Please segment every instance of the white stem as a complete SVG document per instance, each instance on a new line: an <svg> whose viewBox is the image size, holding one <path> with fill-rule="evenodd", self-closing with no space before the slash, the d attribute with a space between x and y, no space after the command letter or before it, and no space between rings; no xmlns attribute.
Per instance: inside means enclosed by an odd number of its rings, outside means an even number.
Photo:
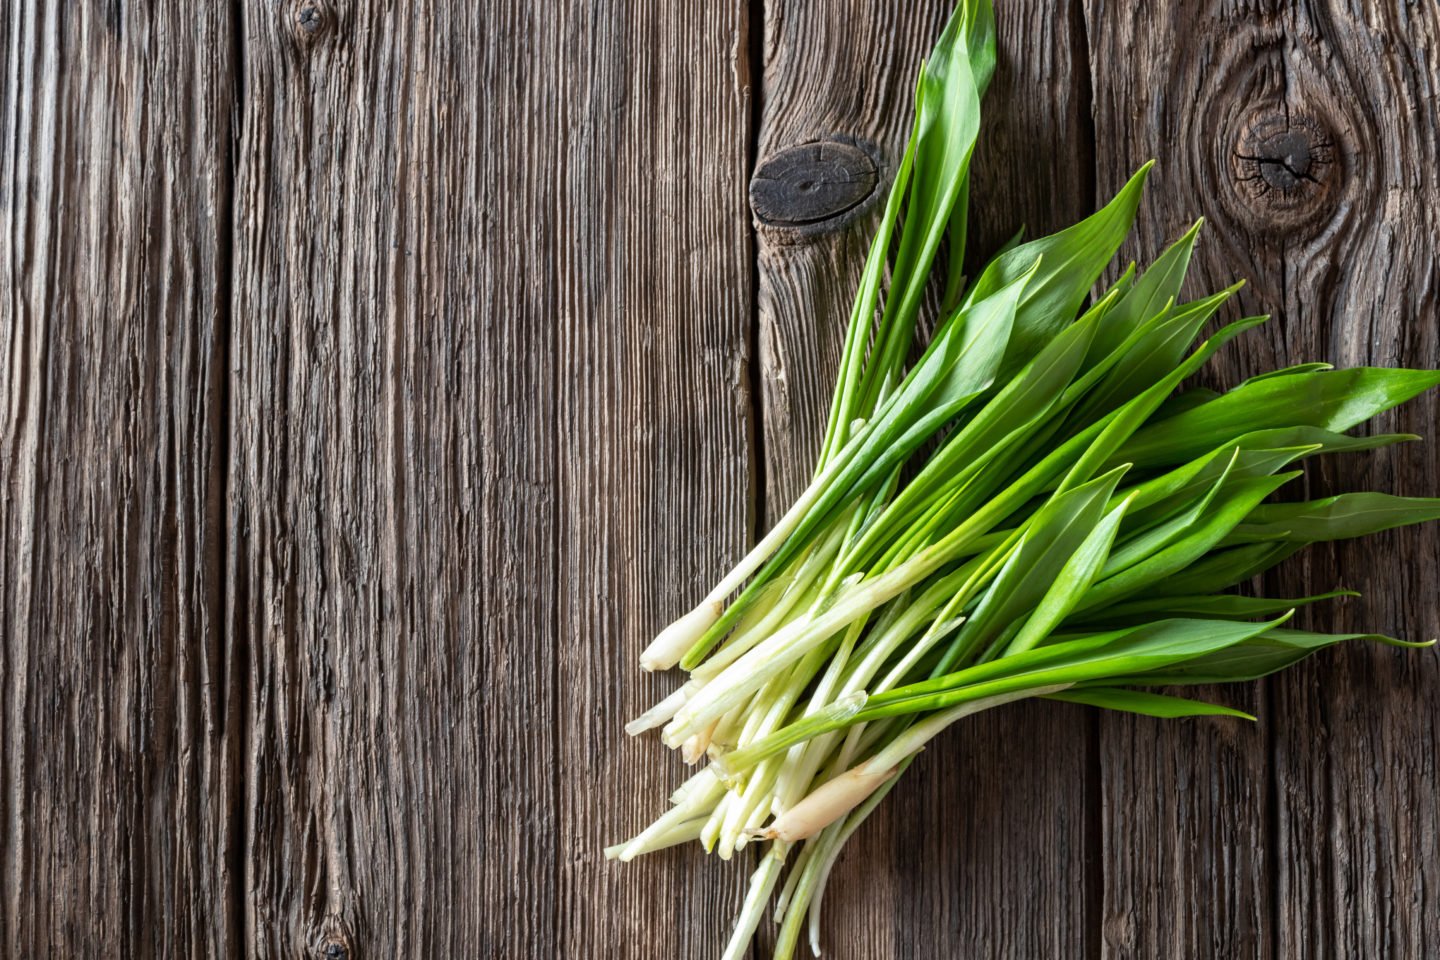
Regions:
<svg viewBox="0 0 1440 960"><path fill-rule="evenodd" d="M671 794L670 801L673 805L680 805L684 803L699 791L711 789L718 784L716 771L707 766L694 774Z"/></svg>
<svg viewBox="0 0 1440 960"><path fill-rule="evenodd" d="M692 679L625 726L625 731L628 735L635 736L645 731L662 725L669 721L695 692L703 686L703 682Z"/></svg>
<svg viewBox="0 0 1440 960"><path fill-rule="evenodd" d="M743 830L757 808L769 806L764 801L768 800L775 777L773 770L762 770L752 778L739 798L731 803L718 837L717 852L722 860L729 860L737 846Z"/></svg>
<svg viewBox="0 0 1440 960"><path fill-rule="evenodd" d="M640 655L640 666L647 671L669 669L678 663L686 653L722 615L725 607L723 595L716 599L707 598L698 606L663 629Z"/></svg>
<svg viewBox="0 0 1440 960"><path fill-rule="evenodd" d="M1006 693L962 704L932 715L908 729L868 760L859 765L855 769L867 768L873 770L893 768L898 763L919 750L927 743L950 725L963 718L988 709L1031 697L1038 697L1066 689L1073 684L1060 684Z"/></svg>
<svg viewBox="0 0 1440 960"><path fill-rule="evenodd" d="M862 764L822 785L776 819L761 835L766 837L793 843L813 836L860 804L895 773L895 766L882 770Z"/></svg>
<svg viewBox="0 0 1440 960"><path fill-rule="evenodd" d="M668 746L676 747L712 720L735 706L747 695L845 626L904 591L913 583L918 570L927 572L933 559L921 553L915 560L870 580L861 582L838 593L831 604L820 615L807 614L790 622L743 656L690 699L665 729L663 739Z"/></svg>
<svg viewBox="0 0 1440 960"><path fill-rule="evenodd" d="M715 676L769 635L784 622L798 604L804 603L808 609L818 594L820 576L836 556L844 530L836 530L806 556L797 572L776 601L766 610L754 617L744 617L727 643L712 654L692 672L692 678L707 681Z"/></svg>
<svg viewBox="0 0 1440 960"><path fill-rule="evenodd" d="M632 849L632 842L605 847L604 854L607 859L617 859L623 862L632 860L635 856L656 851L681 844L698 837L706 818L699 817L671 826L650 836L640 848Z"/></svg>
<svg viewBox="0 0 1440 960"><path fill-rule="evenodd" d="M635 837L623 845L617 855L624 862L645 851L654 839L701 815L707 808L727 795L717 779L707 786L697 785L687 793L684 802L673 807Z"/></svg>
<svg viewBox="0 0 1440 960"><path fill-rule="evenodd" d="M963 704L935 714L907 730L873 756L816 789L776 819L762 835L792 842L810 837L853 810L893 775L898 765L946 728L963 717L1013 701L1056 692L1068 688L1069 683L999 695Z"/></svg>
<svg viewBox="0 0 1440 960"><path fill-rule="evenodd" d="M801 853L791 868L787 876L786 882L776 900L774 906L774 919L777 924L781 923L795 892L797 886L805 871L810 860L817 856L817 843L806 843L801 849Z"/></svg>
<svg viewBox="0 0 1440 960"><path fill-rule="evenodd" d="M816 957L820 956L820 925L822 901L830 873L843 848L860 825L873 811L880 798L875 798L838 826L833 835L828 832L817 841L823 849L817 854L816 875L810 889L808 899L809 939L812 952Z"/></svg>
<svg viewBox="0 0 1440 960"><path fill-rule="evenodd" d="M664 629L640 656L641 667L648 671L670 668L679 662L685 654L724 613L726 599L768 560L798 526L810 508L822 494L841 463L838 459L812 482L781 519L711 591L695 608Z"/></svg>
<svg viewBox="0 0 1440 960"><path fill-rule="evenodd" d="M748 951L751 940L763 915L764 909L777 880L789 850L789 844L775 843L752 876L746 898L735 924L732 936L721 960L738 960Z"/></svg>
<svg viewBox="0 0 1440 960"><path fill-rule="evenodd" d="M836 459L813 480L776 524L712 590L706 600L722 600L737 589L772 556L798 526L811 507L821 496L844 459Z"/></svg>
<svg viewBox="0 0 1440 960"><path fill-rule="evenodd" d="M687 764L693 765L705 757L714 733L720 722L718 717L709 727L687 739L682 747L682 757Z"/></svg>

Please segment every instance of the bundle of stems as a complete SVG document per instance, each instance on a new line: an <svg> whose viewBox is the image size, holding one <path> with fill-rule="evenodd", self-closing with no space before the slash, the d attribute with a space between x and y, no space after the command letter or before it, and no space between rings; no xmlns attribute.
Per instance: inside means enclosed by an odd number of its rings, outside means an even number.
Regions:
<svg viewBox="0 0 1440 960"><path fill-rule="evenodd" d="M633 735L654 728L690 762L710 761L675 792L669 812L606 854L621 860L694 839L725 860L754 840L766 842L725 957L740 956L775 897L776 957L792 957L804 925L817 956L823 891L840 849L926 742L965 716L1023 698L1040 697L1162 717L1246 715L1152 688L1253 680L1354 635L1321 634L1285 626L1296 607L1347 593L1270 600L1227 592L1314 542L1350 537L1440 517L1440 500L1357 493L1298 503L1270 501L1310 456L1375 449L1413 436L1348 434L1353 427L1439 383L1436 371L1299 365L1248 379L1224 393L1179 387L1223 345L1265 318L1247 318L1200 335L1238 286L1186 303L1178 299L1201 224L1197 222L1141 273L1132 265L1098 296L1091 292L1132 227L1149 165L1096 214L1052 236L1007 247L970 282L963 276L970 162L995 53L993 16L987 0L964 0L946 26L917 83L914 125L862 273L814 479L779 521L692 611L661 632L641 657L645 670L683 666L689 680L626 728ZM922 307L931 284L942 291L934 335L911 366Z"/></svg>

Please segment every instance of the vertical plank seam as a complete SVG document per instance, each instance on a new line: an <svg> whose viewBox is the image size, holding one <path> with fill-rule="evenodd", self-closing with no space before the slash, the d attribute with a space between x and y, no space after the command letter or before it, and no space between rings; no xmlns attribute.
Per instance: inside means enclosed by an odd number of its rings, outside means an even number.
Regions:
<svg viewBox="0 0 1440 960"><path fill-rule="evenodd" d="M746 0L743 19L745 35L748 94L747 167L742 185L744 209L747 213L749 258L748 287L750 315L746 372L749 390L748 445L751 465L749 481L750 518L746 542L754 544L766 522L768 469L765 438L766 426L765 393L761 358L760 243L755 217L749 211L749 186L758 162L764 98L763 94L766 10L764 0ZM758 960L761 956L758 944L753 937L747 951L749 956ZM751 845L751 867L759 867L759 845Z"/></svg>
<svg viewBox="0 0 1440 960"><path fill-rule="evenodd" d="M1105 786L1102 753L1102 730L1104 714L1091 709L1087 718L1085 780L1087 800L1084 833L1084 890L1082 896L1085 912L1083 953L1090 960L1101 960L1104 954L1103 928L1105 905ZM1077 95L1082 111L1078 163L1090 171L1086 193L1082 200L1082 208L1088 212L1096 207L1098 190L1097 136L1095 122L1095 100L1086 5L1083 0L1071 0L1070 9L1072 56L1080 61L1071 66L1076 76Z"/></svg>
<svg viewBox="0 0 1440 960"><path fill-rule="evenodd" d="M235 306L238 185L237 167L243 142L246 77L245 26L243 0L231 0L229 5L231 97L224 175L220 188L226 196L220 205L217 234L218 282L222 285L217 301L216 362L220 364L219 417L224 426L218 441L222 470L222 529L213 546L221 555L216 566L220 581L217 597L221 619L223 676L220 690L226 745L223 755L227 782L223 863L228 874L225 885L227 905L224 932L227 952L255 956L255 947L246 909L246 863L250 840L246 812L251 792L245 755L250 733L248 646L232 612L233 585L244 572L237 553L241 537L241 522L235 504L235 431L233 351Z"/></svg>
<svg viewBox="0 0 1440 960"><path fill-rule="evenodd" d="M565 324L550 326L550 384L554 392L548 456L552 471L549 614L552 643L549 677L549 701L551 768L549 808L553 817L551 841L550 874L551 951L558 956L563 938L561 908L564 847L561 779L562 715L565 705L560 693L560 664L564 649L561 634L563 619L561 609L564 540L563 529L568 522L566 497L567 483L566 462L561 458L564 407L574 401L570 392L563 389L561 352L567 344L560 331L570 328ZM570 128L563 120L555 124L557 169L554 176L551 215L552 228L567 223L565 171L569 162ZM558 275L566 266L565 229L554 229L553 256L549 260L556 290L562 286ZM556 42L563 57L567 50L571 25L567 20L568 6L557 20ZM570 291L556 305L562 310L573 306Z"/></svg>
<svg viewBox="0 0 1440 960"><path fill-rule="evenodd" d="M747 376L749 381L751 470L750 487L752 513L749 538L752 544L766 524L767 498L767 468L765 436L766 416L761 349L760 271L759 267L760 243L754 215L749 215L748 222L750 265L749 278L750 320L748 341ZM745 20L749 93L747 165L743 187L748 211L749 184L757 166L763 110L765 0L747 0Z"/></svg>
<svg viewBox="0 0 1440 960"><path fill-rule="evenodd" d="M1276 733L1275 685L1280 681L1272 676L1258 681L1266 729L1262 732L1266 761L1266 784L1264 836L1265 844L1262 863L1266 878L1265 889L1269 902L1262 914L1269 919L1269 931L1260 939L1272 960L1280 957L1282 913L1280 891L1282 862L1280 833L1281 827L1278 755L1279 739ZM1288 308L1289 244L1284 236L1279 240L1279 264L1280 310ZM1283 99L1282 106L1288 129L1291 76L1288 53L1279 56ZM1308 486L1308 474L1301 477L1299 482Z"/></svg>
<svg viewBox="0 0 1440 960"><path fill-rule="evenodd" d="M1280 835L1281 825L1279 787L1279 767L1277 753L1279 739L1276 735L1277 712L1272 680L1263 680L1260 685L1263 699L1264 735L1267 747L1267 799L1266 814L1267 862L1270 927L1269 935L1266 941L1271 959L1279 957L1281 912L1280 903Z"/></svg>
<svg viewBox="0 0 1440 960"><path fill-rule="evenodd" d="M19 617L11 610L4 611L8 623L13 624L14 636L29 635L34 613L36 586L33 570L38 567L34 554L43 506L44 471L39 446L48 424L45 377L51 355L48 328L35 329L48 322L51 310L25 311L27 323L19 323L21 295L13 288L5 292L14 306L10 316L18 331L14 333L15 355L22 359L12 368L17 379L16 398L12 401L14 445L9 452L16 476L22 476L22 463L30 468L29 487L16 483L20 497L12 492L8 476L5 493L7 509L28 493L28 499L14 512L29 521L30 551L26 558L33 572L20 597L19 578L15 578ZM33 868L23 833L32 803L28 790L34 761L23 731L6 730L4 743L5 795L0 804L7 825L22 825L6 837L5 862L0 865L0 875L10 881L11 889L0 895L0 922L4 923L4 944L16 956L25 931L22 897ZM14 235L14 208L23 202L24 192L17 189L21 141L26 134L37 140L35 116L25 116L20 98L26 94L43 109L47 93L58 101L59 93L48 89L34 77L44 69L44 24L35 24L41 13L21 6L8 17L17 48L28 39L34 60L28 74L22 75L18 66L6 63L8 111L6 126L9 178L6 228ZM29 653L18 669L9 659L8 634L5 666L10 670L4 690L7 722L11 715L24 719L32 701ZM57 231L50 231L43 255L46 272L42 307L48 308L57 285L54 268L59 241ZM62 155L58 122L47 130L52 155ZM16 246L11 242L8 276L17 276ZM24 245L27 249L33 244L34 226L27 223ZM44 203L52 205L59 188L51 182ZM29 130L22 130L22 119L28 123ZM23 25L30 27L29 34L22 33ZM47 105L58 112L58 103ZM10 677L22 677L20 683Z"/></svg>

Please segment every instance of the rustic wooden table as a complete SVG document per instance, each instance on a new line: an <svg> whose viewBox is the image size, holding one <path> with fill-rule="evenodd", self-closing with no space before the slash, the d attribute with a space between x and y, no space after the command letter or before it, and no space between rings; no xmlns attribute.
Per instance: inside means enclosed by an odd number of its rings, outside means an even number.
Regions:
<svg viewBox="0 0 1440 960"><path fill-rule="evenodd" d="M634 669L651 631L691 602L801 483L819 436L848 300L907 123L912 80L949 4L778 0L688 4L321 0L220 3L15 1L0 15L0 291L0 478L0 927L4 957L716 957L749 870L681 849L621 867L599 852L656 813L682 767L653 741L625 739L620 724L676 681ZM1275 681L1217 694L1260 715L1261 723L1147 721L1046 703L993 711L936 744L847 850L828 904L827 939L836 957L1424 957L1440 944L1440 658L1357 646L1328 654ZM991 249L1023 223L1042 233L1086 214L1146 158L1159 158L1129 256L1149 257L1199 213L1210 221L1193 269L1197 291L1248 277L1239 307L1277 319L1222 355L1215 382L1300 360L1440 366L1440 10L1430 2L1133 3L1006 0L999 11L1002 51L974 179L976 250ZM1309 553L1269 586L1295 592L1343 583L1367 595L1308 615L1327 629L1373 627L1416 639L1440 634L1440 532L1430 527ZM1435 442L1317 466L1310 494L1367 486L1408 494L1440 494ZM1385 419L1382 427L1437 435L1434 396Z"/></svg>

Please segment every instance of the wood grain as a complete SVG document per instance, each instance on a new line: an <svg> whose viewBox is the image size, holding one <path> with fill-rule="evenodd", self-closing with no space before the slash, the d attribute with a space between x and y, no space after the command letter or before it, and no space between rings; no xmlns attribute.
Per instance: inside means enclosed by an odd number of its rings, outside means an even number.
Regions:
<svg viewBox="0 0 1440 960"><path fill-rule="evenodd" d="M643 643L724 571L809 478L860 265L907 131L914 75L951 5L768 0L720 5L275 1L226 5L31 3L0 14L0 541L0 954L9 957L718 957L749 871L683 847L622 867L600 853L657 814L684 770L654 739L625 739L621 724L677 682L635 669ZM1212 693L1261 714L1261 725L1136 720L1034 702L988 713L933 744L841 857L826 901L825 946L836 957L1411 957L1440 941L1439 657L1353 646L1253 688ZM997 11L1002 48L974 167L969 271L1022 224L1035 236L1079 219L1147 158L1159 159L1128 255L1147 260L1199 214L1208 218L1190 293L1248 278L1236 308L1276 317L1213 364L1212 385L1299 360L1440 367L1439 13L1431 6L1321 0L1004 2ZM1305 625L1435 637L1440 532L1431 527L1310 552L1258 586L1276 594L1350 585L1367 597L1305 613ZM1368 488L1434 496L1440 460L1432 443L1314 465L1299 495ZM1440 410L1430 396L1376 426L1433 435Z"/></svg>
<svg viewBox="0 0 1440 960"><path fill-rule="evenodd" d="M1097 802L1089 772L1091 721L1083 711L1024 704L974 719L929 749L842 854L826 897L825 945L838 957L949 957L959 944L984 944L988 956L1079 956L1086 949L1091 813ZM765 432L766 504L772 519L795 498L808 478L823 432L844 332L863 261L909 129L915 75L952 5L787 2L767 4L764 89L758 146L761 161L804 143L829 140L861 143L878 158L882 179L872 202L826 221L788 228L758 217L758 294ZM1078 11L1015 1L997 10L1001 49L974 168L972 270L1022 225L1041 236L1087 213L1093 198L1086 56Z"/></svg>
<svg viewBox="0 0 1440 960"><path fill-rule="evenodd" d="M1435 10L1374 4L1161 4L1144 10L1097 2L1088 6L1097 134L1099 183L1114 188L1144 158L1159 157L1131 254L1149 257L1198 214L1210 220L1192 268L1192 294L1246 277L1241 308L1275 317L1217 358L1206 378L1223 385L1275 366L1320 358L1341 365L1438 365L1436 272L1435 75L1427 66L1437 38ZM1430 754L1440 716L1440 667L1433 653L1351 646L1325 655L1240 697L1230 690L1206 691L1262 715L1261 730L1105 717L1102 727L1106 840L1104 930L1107 956L1414 956L1436 936L1434 902L1440 787ZM1308 551L1259 585L1269 596L1301 595L1341 584L1363 591L1368 598L1303 612L1300 623L1324 630L1379 630L1417 639L1436 635L1434 527ZM1432 449L1410 446L1314 463L1290 499L1361 489L1434 496L1438 462ZM1433 433L1437 409L1432 395L1378 421L1375 429Z"/></svg>
<svg viewBox="0 0 1440 960"><path fill-rule="evenodd" d="M639 653L660 629L693 604L742 556L754 531L752 358L752 240L747 218L746 188L756 83L749 34L759 26L744 6L698 4L661 11L630 3L596 7L565 21L562 59L581 80L573 94L559 93L562 127L569 130L558 202L558 282L564 293L557 324L559 417L555 438L561 473L559 496L557 677L559 824L557 957L719 957L743 898L749 864L719 862L693 843L625 864L604 860L602 848L631 836L668 808L668 795L692 773L653 734L626 737L622 726L680 684L679 671L649 676L638 671ZM685 89L683 98L656 93Z"/></svg>
<svg viewBox="0 0 1440 960"><path fill-rule="evenodd" d="M238 947L232 895L233 663L223 638L221 587L226 436L223 390L227 301L233 27L227 7L166 2L110 7L42 2L7 6L0 20L0 104L0 404L4 410L0 465L0 824L0 952L9 957L225 955Z"/></svg>
<svg viewBox="0 0 1440 960"><path fill-rule="evenodd" d="M1315 130L1331 161L1314 172L1324 208L1284 240L1284 325L1295 357L1318 357L1343 365L1440 367L1440 152L1435 131L1440 128L1440 11L1432 5L1407 8L1368 3L1303 3L1286 12L1286 115ZM1379 647L1344 648L1271 683L1277 862L1276 956L1421 956L1440 941L1440 780L1432 749L1440 736L1440 659L1434 651L1400 651ZM1316 550L1299 573L1311 583L1344 583L1364 596L1312 618L1334 630L1384 632L1412 640L1440 637L1440 612L1435 602L1440 561L1440 530L1430 524ZM1440 495L1440 455L1435 444L1440 407L1434 392L1376 422L1376 430L1423 433L1425 442L1323 464L1309 483L1311 497L1367 488L1420 496Z"/></svg>
<svg viewBox="0 0 1440 960"><path fill-rule="evenodd" d="M253 956L426 956L449 952L541 956L555 952L559 847L557 717L558 360L557 175L562 147L553 74L529 67L559 58L561 36L509 5L491 10L455 4L379 5L246 6L243 138L237 173L235 288L230 626L247 656L245 954ZM489 88L493 111L471 95Z"/></svg>
<svg viewBox="0 0 1440 960"><path fill-rule="evenodd" d="M248 747L247 950L269 957L330 948L367 956L705 955L720 948L743 878L701 868L688 850L629 867L604 864L600 851L661 812L682 771L657 744L627 741L620 727L675 681L637 673L640 646L744 549L749 501L747 362L749 238L743 207L749 115L743 20L724 12L657 18L635 5L543 16L520 4L433 4L325 11L318 30L266 9L247 9L245 145L239 171L239 221L250 225L237 254L236 428L232 622L252 661Z"/></svg>

